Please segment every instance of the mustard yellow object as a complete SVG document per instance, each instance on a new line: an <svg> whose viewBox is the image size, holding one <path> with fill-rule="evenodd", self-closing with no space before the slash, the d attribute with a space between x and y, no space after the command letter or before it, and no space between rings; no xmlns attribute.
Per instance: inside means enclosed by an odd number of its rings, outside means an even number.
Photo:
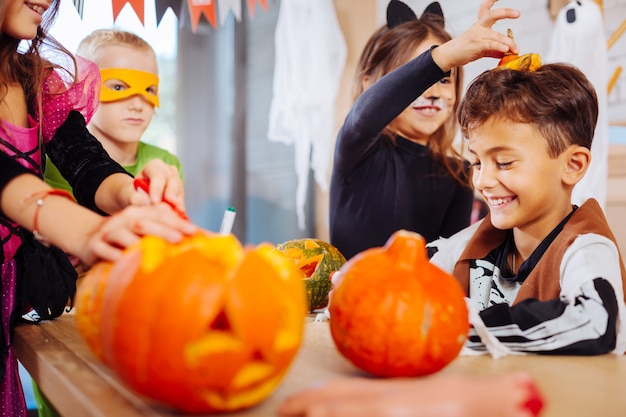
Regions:
<svg viewBox="0 0 626 417"><path fill-rule="evenodd" d="M124 68L108 68L100 70L102 81L102 86L100 94L100 101L105 102L111 102L127 98L137 94L141 95L152 104L156 107L159 107L159 102L158 93L149 92L151 88L158 88L159 78L157 75L149 72ZM125 85L123 89L118 90L107 87L106 82L112 80L118 80Z"/></svg>
<svg viewBox="0 0 626 417"><path fill-rule="evenodd" d="M542 63L540 55L535 53L530 53L519 56L517 55L509 55L502 58L498 65L499 68L504 68L516 70L521 71L534 71L541 67Z"/></svg>

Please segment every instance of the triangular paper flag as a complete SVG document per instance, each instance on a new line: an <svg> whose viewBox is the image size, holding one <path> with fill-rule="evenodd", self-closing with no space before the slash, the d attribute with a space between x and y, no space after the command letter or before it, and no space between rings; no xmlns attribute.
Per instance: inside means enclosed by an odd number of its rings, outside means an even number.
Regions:
<svg viewBox="0 0 626 417"><path fill-rule="evenodd" d="M249 14L250 18L254 18L255 8L257 0L247 0ZM261 5L266 12L268 8L267 1L267 0L258 0Z"/></svg>
<svg viewBox="0 0 626 417"><path fill-rule="evenodd" d="M224 25L229 12L232 11L237 21L241 21L242 8L241 5L241 0L218 0L218 4L220 20L220 24Z"/></svg>
<svg viewBox="0 0 626 417"><path fill-rule="evenodd" d="M255 7L255 0L247 0L248 10L248 11L250 18L252 18L254 17Z"/></svg>
<svg viewBox="0 0 626 417"><path fill-rule="evenodd" d="M191 21L192 25L192 29L195 34L202 14L204 14L207 19L215 29L217 27L215 2L212 0L188 0L188 4Z"/></svg>
<svg viewBox="0 0 626 417"><path fill-rule="evenodd" d="M83 18L84 8L84 0L73 0L74 5L82 21Z"/></svg>
<svg viewBox="0 0 626 417"><path fill-rule="evenodd" d="M177 18L178 18L182 10L182 0L155 0L156 16L157 27L159 25L164 15L168 8L171 8Z"/></svg>
<svg viewBox="0 0 626 417"><path fill-rule="evenodd" d="M140 20L141 24L144 25L144 0L112 0L113 12L113 20L115 21L126 3L130 3L131 6Z"/></svg>

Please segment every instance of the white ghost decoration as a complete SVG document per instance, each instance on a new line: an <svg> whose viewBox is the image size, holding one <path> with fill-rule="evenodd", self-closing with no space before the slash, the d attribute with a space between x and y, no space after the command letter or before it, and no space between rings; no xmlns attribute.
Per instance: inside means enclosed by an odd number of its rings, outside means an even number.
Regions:
<svg viewBox="0 0 626 417"><path fill-rule="evenodd" d="M305 226L304 208L306 201L308 175L311 168L314 173L314 178L323 191L328 191L328 174L334 141L335 102L346 57L347 49L344 38L338 23L332 0L282 0L275 33L275 63L273 79L273 95L270 108L268 135L268 140L295 145L295 163L297 179L296 202L299 229L303 230Z"/></svg>

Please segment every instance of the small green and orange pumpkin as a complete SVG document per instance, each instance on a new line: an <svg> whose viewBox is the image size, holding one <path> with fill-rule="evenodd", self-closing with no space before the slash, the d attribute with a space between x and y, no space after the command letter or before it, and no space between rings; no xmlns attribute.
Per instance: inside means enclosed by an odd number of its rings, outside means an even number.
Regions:
<svg viewBox="0 0 626 417"><path fill-rule="evenodd" d="M174 245L154 236L144 237L136 244L126 249L119 261L99 263L90 270L78 289L76 299L76 328L94 354L113 370L129 386L143 395L187 413L202 413L232 411L249 407L259 403L272 393L286 373L301 344L307 301L300 273L289 259L269 244L245 247L232 235L223 236L202 231Z"/></svg>
<svg viewBox="0 0 626 417"><path fill-rule="evenodd" d="M332 287L331 278L332 274L339 269L346 261L345 257L341 253L336 247L329 243L319 239L309 238L301 238L288 241L278 245L278 249L294 261L297 268L301 271L301 275L306 287L309 312L326 307L328 304L328 295Z"/></svg>

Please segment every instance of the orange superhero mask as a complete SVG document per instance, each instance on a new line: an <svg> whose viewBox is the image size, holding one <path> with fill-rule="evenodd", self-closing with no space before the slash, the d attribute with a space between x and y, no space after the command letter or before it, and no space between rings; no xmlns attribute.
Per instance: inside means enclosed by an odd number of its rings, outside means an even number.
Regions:
<svg viewBox="0 0 626 417"><path fill-rule="evenodd" d="M105 102L110 102L124 99L137 94L142 96L149 102L159 108L159 100L157 91L159 79L157 75L152 73L143 71L123 68L108 68L100 70L102 82L102 86L100 94L100 101ZM106 82L112 80L118 80L125 85L122 89L118 90L107 87Z"/></svg>

